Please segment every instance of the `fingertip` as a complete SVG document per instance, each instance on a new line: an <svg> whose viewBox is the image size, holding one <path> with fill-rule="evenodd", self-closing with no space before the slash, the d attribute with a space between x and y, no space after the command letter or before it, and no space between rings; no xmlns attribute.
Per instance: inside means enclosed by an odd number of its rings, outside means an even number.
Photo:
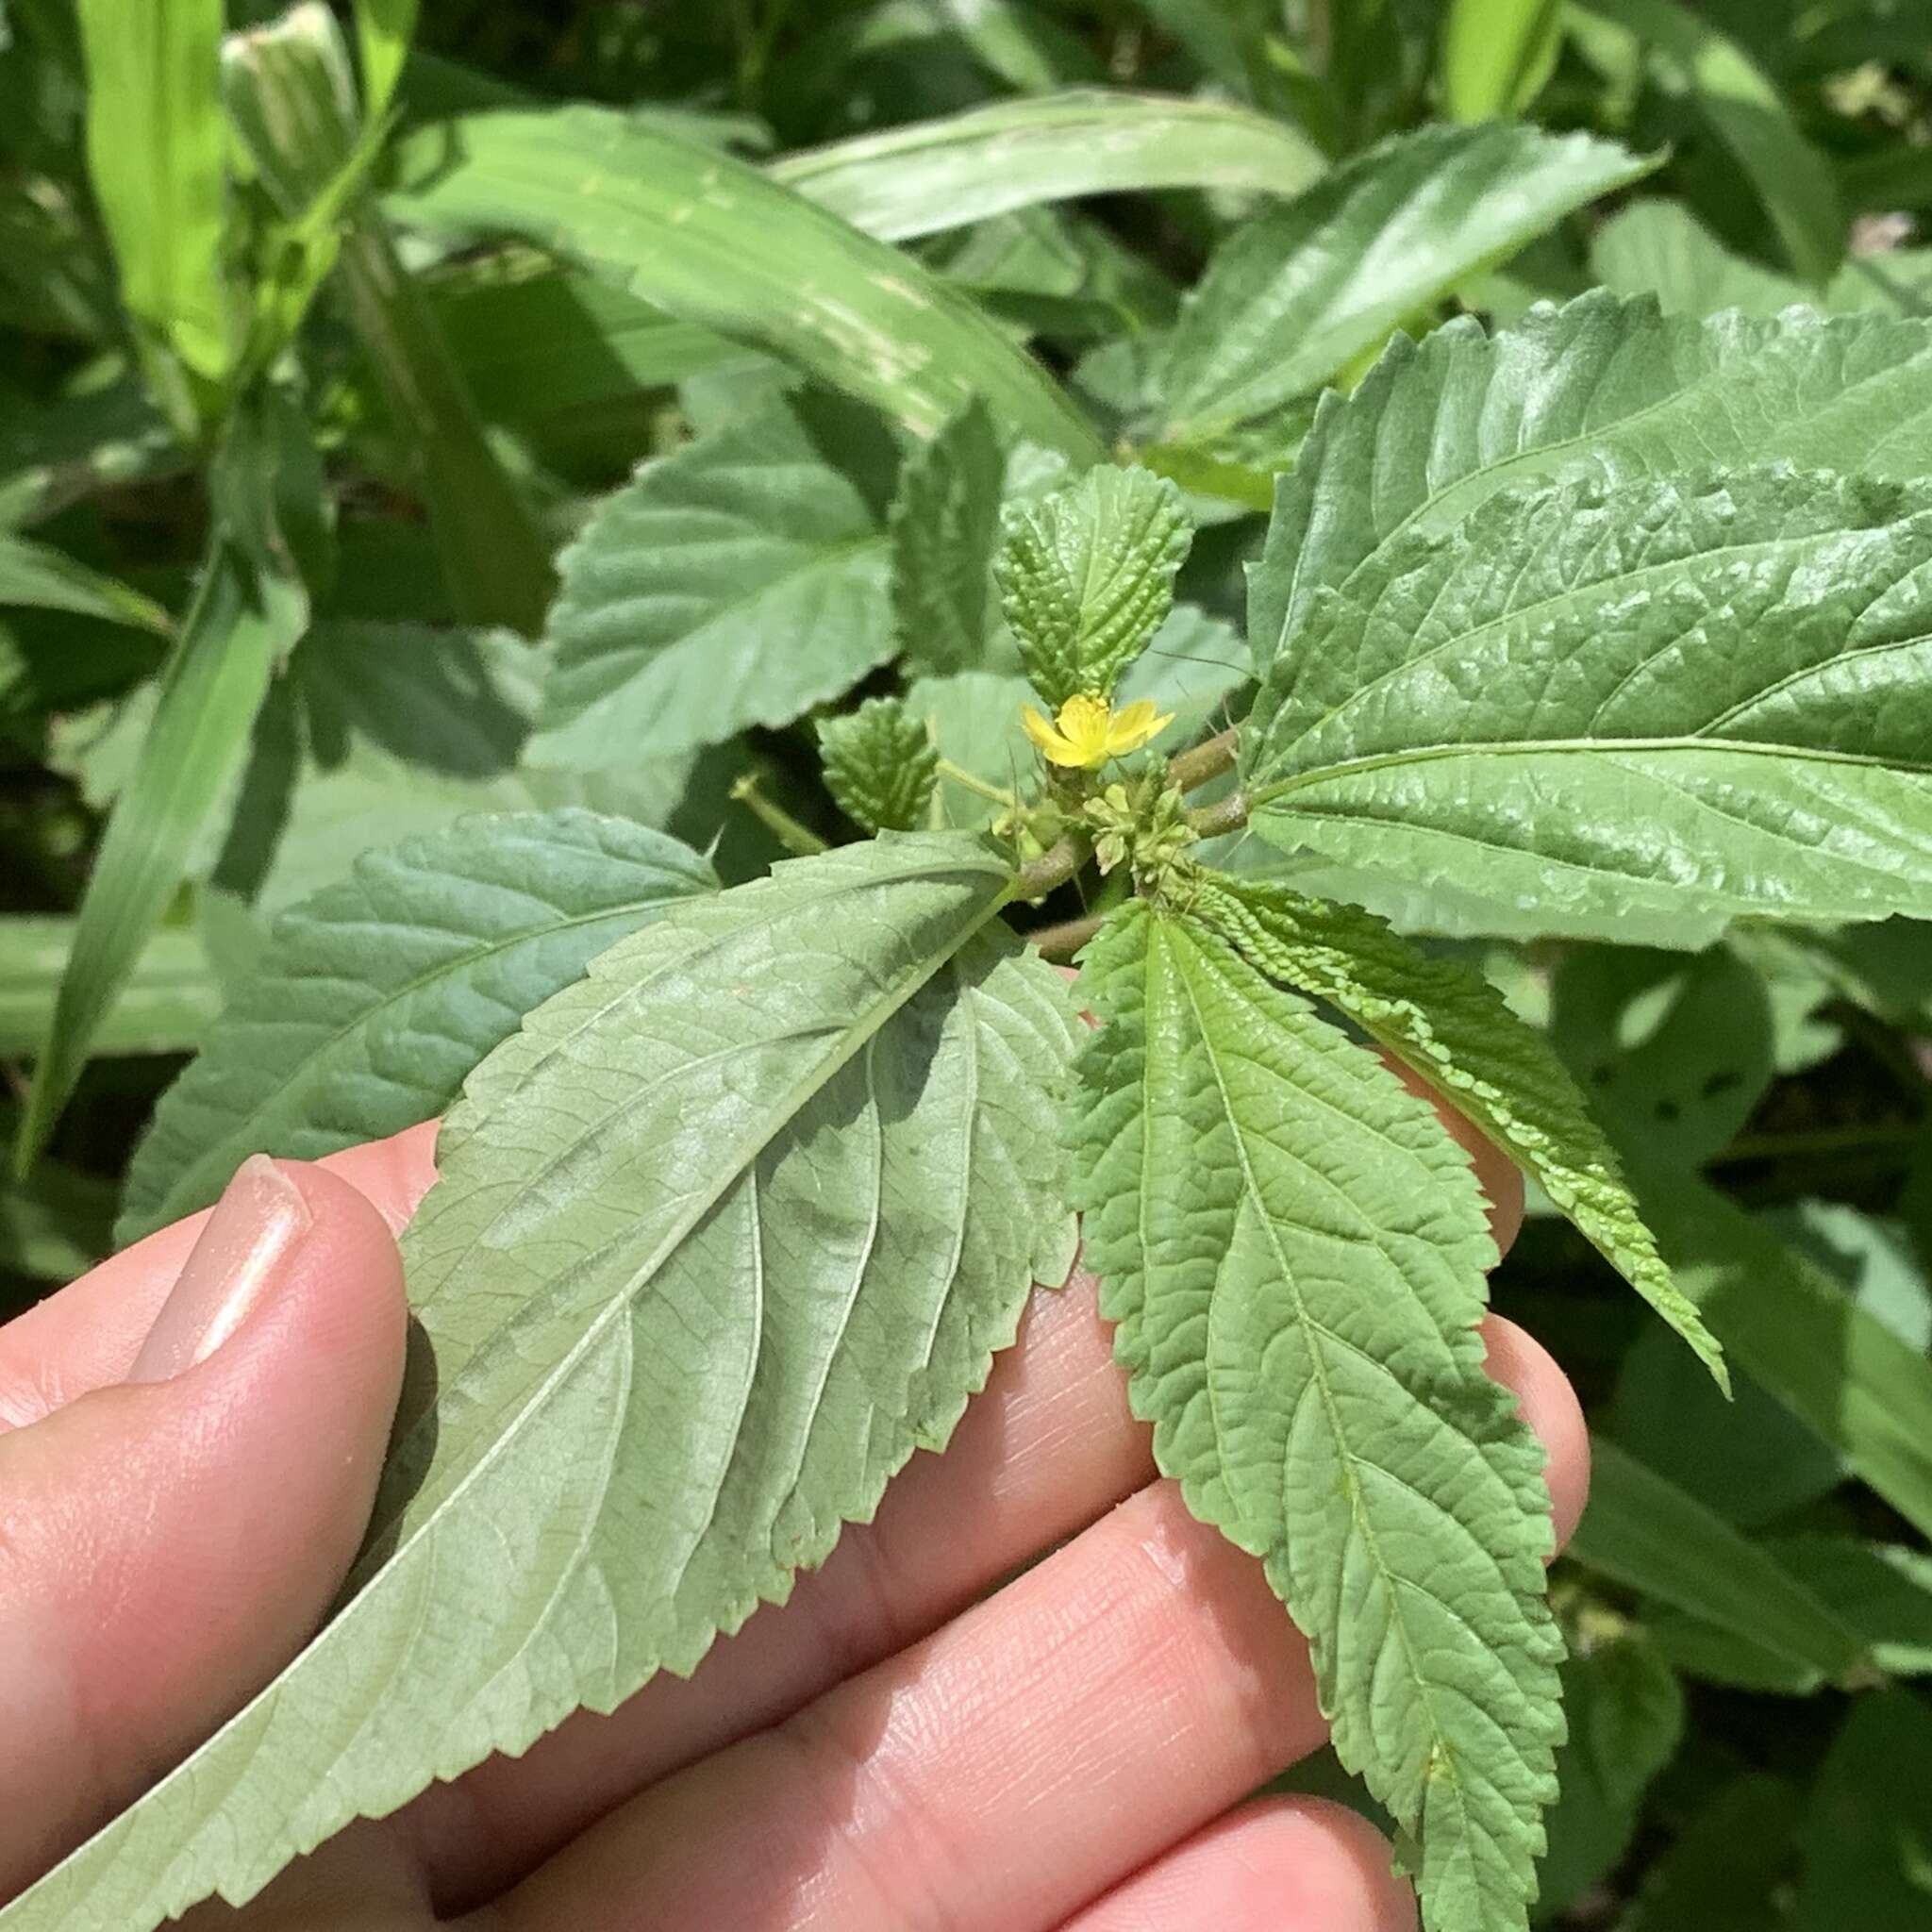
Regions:
<svg viewBox="0 0 1932 1932"><path fill-rule="evenodd" d="M1257 1800L1235 1810L1158 1859L1072 1922L1067 1932L1191 1932L1209 1924L1219 1932L1414 1932L1418 1923L1413 1890L1395 1874L1390 1843L1373 1824L1347 1807L1319 1798L1290 1796Z"/></svg>
<svg viewBox="0 0 1932 1932"><path fill-rule="evenodd" d="M347 1181L374 1205L391 1231L399 1235L409 1222L425 1195L437 1178L436 1149L441 1122L432 1118L380 1141L358 1144L325 1158L315 1165Z"/></svg>
<svg viewBox="0 0 1932 1932"><path fill-rule="evenodd" d="M1546 1478L1551 1495L1557 1547L1566 1544L1582 1514L1588 1494L1591 1460L1588 1427L1574 1389L1558 1364L1539 1341L1507 1317L1491 1314L1483 1324L1488 1373L1518 1395L1520 1414L1543 1443L1546 1453Z"/></svg>

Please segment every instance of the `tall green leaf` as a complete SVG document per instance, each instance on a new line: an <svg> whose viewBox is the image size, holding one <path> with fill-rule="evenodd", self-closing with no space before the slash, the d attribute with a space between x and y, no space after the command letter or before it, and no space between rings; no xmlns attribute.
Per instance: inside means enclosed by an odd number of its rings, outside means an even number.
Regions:
<svg viewBox="0 0 1932 1932"><path fill-rule="evenodd" d="M1265 973L1329 1002L1427 1081L1536 1179L1552 1201L1690 1346L1723 1387L1729 1385L1721 1352L1661 1258L1622 1171L1616 1153L1571 1075L1543 1035L1516 1017L1482 975L1451 958L1424 955L1372 913L1260 883L1226 882L1204 880L1196 909Z"/></svg>
<svg viewBox="0 0 1932 1932"><path fill-rule="evenodd" d="M1542 1561L1553 1542L1541 1450L1482 1366L1483 1271L1495 1257L1469 1162L1429 1109L1378 1061L1195 924L1135 904L1113 918L1085 956L1081 991L1104 1023L1082 1055L1075 1196L1137 1412L1154 1423L1156 1457L1198 1514L1256 1555L1311 1642L1322 1700L1342 1763L1361 1773L1408 1838L1431 1932L1502 1932L1524 1926L1561 1724L1556 1666L1563 1646L1543 1601Z"/></svg>
<svg viewBox="0 0 1932 1932"><path fill-rule="evenodd" d="M1805 137L1776 86L1736 42L1678 0L1575 0L1582 10L1637 36L1653 76L1670 92L1690 98L1726 145L1762 201L1795 271L1812 283L1824 281L1843 257L1846 226L1828 161Z"/></svg>
<svg viewBox="0 0 1932 1932"><path fill-rule="evenodd" d="M781 725L848 689L894 652L887 540L875 506L821 454L808 420L784 399L640 470L630 483L605 499L562 560L562 589L548 626L557 653L530 757L536 764L593 769L672 756L727 739L751 724Z"/></svg>
<svg viewBox="0 0 1932 1932"><path fill-rule="evenodd" d="M1427 312L1473 271L1506 258L1582 205L1644 175L1657 163L1583 135L1557 137L1513 123L1436 127L1395 138L1333 172L1287 207L1246 222L1220 247L1185 306L1154 378L1168 441L1187 441L1226 428L1318 389L1414 315Z"/></svg>
<svg viewBox="0 0 1932 1932"><path fill-rule="evenodd" d="M416 23L419 0L356 0L355 19L362 81L363 111L369 122L376 122L386 112L407 59Z"/></svg>
<svg viewBox="0 0 1932 1932"><path fill-rule="evenodd" d="M1417 343L1399 337L1351 397L1325 397L1293 474L1281 479L1264 556L1250 583L1251 637L1264 663L1323 588L1340 589L1386 544L1406 534L1444 533L1497 490L1559 475L1591 475L1612 487L1701 468L1778 460L1910 480L1932 475L1932 322L1791 313L1759 321L1724 314L1703 321L1660 316L1654 302L1592 292L1557 308L1539 306L1513 328L1488 336L1474 320L1457 320Z"/></svg>
<svg viewBox="0 0 1932 1932"><path fill-rule="evenodd" d="M266 398L233 417L216 475L217 516L203 576L162 674L158 702L131 774L114 804L93 864L49 1032L40 1056L14 1158L23 1173L39 1152L81 1073L95 1037L186 873L194 845L245 763L253 724L275 669L308 624L308 597L276 512L283 491L312 458L306 429L288 404Z"/></svg>
<svg viewBox="0 0 1932 1932"><path fill-rule="evenodd" d="M94 571L49 546L0 529L0 606L18 605L69 611L169 635L173 626L165 611L132 588Z"/></svg>
<svg viewBox="0 0 1932 1932"><path fill-rule="evenodd" d="M468 819L450 830L363 856L347 879L284 912L256 970L231 999L217 1036L163 1097L130 1165L118 1237L124 1243L214 1201L240 1161L255 1151L308 1160L432 1117L457 1097L464 1078L536 1006L577 978L594 955L692 894L717 889L711 867L677 841L617 820L567 809Z"/></svg>
<svg viewBox="0 0 1932 1932"><path fill-rule="evenodd" d="M1575 1559L1627 1588L1719 1626L1816 1671L1827 1681L1841 1682L1866 1664L1865 1646L1857 1631L1761 1548L1692 1496L1602 1436L1591 1439L1591 1498L1569 1552Z"/></svg>
<svg viewBox="0 0 1932 1932"><path fill-rule="evenodd" d="M439 1142L440 1179L404 1239L408 1275L425 1346L404 1395L367 1555L335 1620L282 1676L175 1773L0 1916L7 1932L93 1923L141 1932L212 1891L244 1901L294 1856L358 1814L380 1814L493 1751L518 1753L579 1706L610 1711L660 1668L688 1672L714 1641L829 1554L845 1521L866 1517L915 1446L940 1447L1015 1327L1031 1281L1062 1274L1074 1253L1053 1136L1054 1088L1076 1030L1058 975L985 929L1011 883L1001 855L976 839L926 837L867 843L781 867L768 881L689 903L608 951L478 1067Z"/></svg>
<svg viewBox="0 0 1932 1932"><path fill-rule="evenodd" d="M116 1002L104 1016L94 1036L94 1051L107 1055L178 1054L194 1050L222 1009L222 992L199 936L190 930L166 926L146 940ZM77 926L71 917L45 915L0 916L0 1059L30 1057L44 1043L65 971L75 950Z"/></svg>
<svg viewBox="0 0 1932 1932"><path fill-rule="evenodd" d="M1923 1535L1932 1536L1932 1362L1852 1297L1830 1274L1701 1178L1633 1156L1630 1164L1647 1216L1683 1285L1733 1359Z"/></svg>
<svg viewBox="0 0 1932 1932"><path fill-rule="evenodd" d="M968 225L1012 209L1092 194L1171 187L1257 192L1285 196L1298 193L1325 171L1325 157L1290 124L1227 102L1114 92L1081 91L1010 100L791 155L768 165L765 173L882 241L900 241Z"/></svg>
<svg viewBox="0 0 1932 1932"><path fill-rule="evenodd" d="M121 0L77 0L88 79L87 151L91 179L119 265L122 294L165 405L178 421L192 406L188 388L168 373L174 360L205 384L218 385L229 367L232 341L221 255L225 216L225 128L217 78L224 0L155 0L130 8Z"/></svg>
<svg viewBox="0 0 1932 1932"><path fill-rule="evenodd" d="M425 500L453 608L466 623L508 625L532 637L540 633L554 586L547 544L529 508L487 439L467 388L416 279L407 272L375 203L357 191L358 130L346 45L325 6L298 6L273 26L232 38L225 55L224 76L236 124L285 217L307 220L317 204L345 193L335 263L360 344L383 389L409 480Z"/></svg>
<svg viewBox="0 0 1932 1932"><path fill-rule="evenodd" d="M1678 908L1690 919L1749 913L1790 919L1861 919L1923 909L1932 888L1932 755L1920 724L1932 682L1932 491L1773 467L1612 486L1597 476L1491 497L1446 536L1408 527L1385 542L1341 589L1311 599L1269 664L1241 752L1257 827L1274 841L1425 885L1441 879L1535 908L1552 931L1566 919Z"/></svg>
<svg viewBox="0 0 1932 1932"><path fill-rule="evenodd" d="M1443 106L1452 121L1479 122L1524 111L1547 83L1562 47L1562 0L1452 0L1445 18L1438 72Z"/></svg>
<svg viewBox="0 0 1932 1932"><path fill-rule="evenodd" d="M787 358L929 436L977 395L1002 423L1048 445L1092 461L1101 453L1095 433L1051 377L970 304L913 261L724 153L604 109L577 107L549 111L474 115L412 142L412 186L392 203L404 219L458 233L519 233L679 316Z"/></svg>

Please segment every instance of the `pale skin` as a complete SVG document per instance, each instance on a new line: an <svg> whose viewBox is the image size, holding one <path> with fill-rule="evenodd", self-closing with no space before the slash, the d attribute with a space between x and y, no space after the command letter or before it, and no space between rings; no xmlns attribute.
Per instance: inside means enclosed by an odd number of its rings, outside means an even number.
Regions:
<svg viewBox="0 0 1932 1932"><path fill-rule="evenodd" d="M539 1932L685 1924L780 1932L1407 1932L1416 1909L1378 1835L1347 1811L1310 1800L1249 1798L1258 1785L1324 1740L1306 1650L1252 1561L1191 1521L1132 1417L1088 1279L1041 1292L944 1457L916 1456L869 1527L849 1529L827 1566L713 1651L691 1680L657 1679L611 1718L578 1715L519 1760L494 1759L384 1822L354 1826L239 1912L215 1903L190 1914L192 1932ZM406 1309L395 1237L434 1176L430 1124L268 1180L296 1221L219 1346L164 1380L127 1381L208 1216L163 1229L0 1330L0 1901L9 1897L205 1737L295 1654L329 1604L361 1536L401 1375ZM1585 1428L1569 1384L1532 1338L1492 1318L1489 1361L1543 1441L1559 1535L1574 1524L1588 1481ZM1505 1247L1521 1219L1521 1186L1509 1166L1452 1118L1474 1157Z"/></svg>

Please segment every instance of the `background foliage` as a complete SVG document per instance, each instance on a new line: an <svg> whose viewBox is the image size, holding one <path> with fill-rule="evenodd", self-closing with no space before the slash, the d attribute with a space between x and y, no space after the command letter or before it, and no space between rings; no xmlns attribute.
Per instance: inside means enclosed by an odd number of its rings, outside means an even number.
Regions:
<svg viewBox="0 0 1932 1932"><path fill-rule="evenodd" d="M1154 646L1126 682L1196 736L1242 680L1243 566L1286 627L1261 549L1273 472L1303 458L1317 391L1358 384L1397 328L1426 341L1368 386L1487 381L1467 313L1499 325L1600 285L1685 319L1739 309L1708 352L1764 358L1749 323L1800 303L1884 330L1932 309L1932 39L1916 0L1063 0L427 6L407 61L408 7L357 8L362 84L301 31L230 45L221 91L209 88L221 8L129 8L88 112L80 27L116 0L10 0L0 15L0 1125L22 1172L0 1183L0 1313L24 1306L123 1238L207 1198L228 1157L380 1081L396 1124L428 1110L523 1012L662 904L710 883L656 828L695 844L727 884L755 875L801 830L836 840L905 808L866 783L864 733L834 724L851 764L821 777L821 711L896 691L932 729L952 822L987 822L1025 747L1008 725L1024 691L986 570L996 507L1112 448L1176 479L1198 534ZM1494 1299L1548 1341L1583 1390L1599 1446L1596 1501L1555 1583L1571 1724L1539 1909L1546 1924L1659 1932L1932 1924L1932 1707L1915 1681L1932 1668L1932 924L1908 916L1794 935L1577 911L1573 938L1530 937L1456 884L1382 896L1337 865L1295 883L1360 899L1485 974L1588 1088L1737 1374L1731 1407L1577 1235L1538 1201ZM1895 358L1849 422L1874 475L1925 478L1932 364ZM1734 439L1730 461L1817 459L1797 364L1787 411L1650 420L1619 446L1640 483L1651 438ZM397 927L374 967L341 936L376 926L411 867L471 885L447 931ZM258 966L307 993L242 1004L164 1127L134 1153L155 1099ZM1368 473L1355 524L1300 533L1338 583L1396 511L1388 470ZM1588 304L1515 338L1597 395L1629 375L1592 369ZM1297 473L1353 460L1335 415ZM453 1078L396 1046L426 1030L449 1043ZM236 1L226 26L273 25L283 9ZM172 88L193 113L142 113ZM1347 1789L1321 1760L1294 1781Z"/></svg>

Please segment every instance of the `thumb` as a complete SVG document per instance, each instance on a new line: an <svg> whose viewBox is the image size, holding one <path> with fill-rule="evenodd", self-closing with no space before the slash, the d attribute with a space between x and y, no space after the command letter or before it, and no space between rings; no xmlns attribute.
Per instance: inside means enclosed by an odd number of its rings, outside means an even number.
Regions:
<svg viewBox="0 0 1932 1932"><path fill-rule="evenodd" d="M0 1721L8 1802L0 1813L0 1901L25 1885L174 1764L275 1674L314 1629L340 1585L363 1533L401 1381L407 1323L400 1259L385 1220L356 1188L321 1169L256 1158L243 1164L208 1222L122 1383L94 1390L0 1439Z"/></svg>

